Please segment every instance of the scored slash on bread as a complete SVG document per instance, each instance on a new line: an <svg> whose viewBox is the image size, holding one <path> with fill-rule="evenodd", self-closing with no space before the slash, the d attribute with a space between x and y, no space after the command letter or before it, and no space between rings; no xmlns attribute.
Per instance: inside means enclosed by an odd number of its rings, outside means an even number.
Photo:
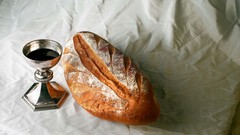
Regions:
<svg viewBox="0 0 240 135"><path fill-rule="evenodd" d="M131 95L127 87L120 82L111 72L107 67L103 61L101 59L94 51L86 42L80 34L77 34L77 35L73 37L74 42L74 46L84 66L95 76L102 82L106 85L107 85L116 92L116 94L122 98L127 98ZM108 47L108 48L112 48L110 52L115 52L112 50L116 50L112 47ZM110 54L110 58L113 56L113 53L108 53ZM110 63L112 63L112 60L110 59Z"/></svg>
<svg viewBox="0 0 240 135"><path fill-rule="evenodd" d="M126 56L120 51L114 47L101 37L91 32L79 32L69 41L64 50L63 57L64 74L71 92L76 102L93 115L108 120L129 124L139 125L140 124L146 124L155 121L159 115L159 106L154 96L150 82L146 79L133 63L130 58Z"/></svg>

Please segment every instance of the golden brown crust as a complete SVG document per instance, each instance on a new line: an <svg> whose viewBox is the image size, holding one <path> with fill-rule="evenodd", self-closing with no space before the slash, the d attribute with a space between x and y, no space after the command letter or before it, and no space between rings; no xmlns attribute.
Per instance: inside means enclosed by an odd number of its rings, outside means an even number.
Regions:
<svg viewBox="0 0 240 135"><path fill-rule="evenodd" d="M66 79L72 94L77 103L81 105L85 109L94 115L107 120L115 121L133 125L146 124L155 121L159 115L159 107L157 102L154 97L152 88L150 83L139 71L129 57L124 55L105 40L96 34L88 32L79 32L73 38L73 43L66 46L63 56L63 62L65 77Z"/></svg>

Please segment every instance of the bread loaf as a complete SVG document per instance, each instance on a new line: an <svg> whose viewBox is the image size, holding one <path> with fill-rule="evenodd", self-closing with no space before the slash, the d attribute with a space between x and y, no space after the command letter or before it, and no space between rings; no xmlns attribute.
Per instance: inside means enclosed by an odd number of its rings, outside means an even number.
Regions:
<svg viewBox="0 0 240 135"><path fill-rule="evenodd" d="M146 124L155 121L159 115L159 106L154 97L153 91L150 83L142 74L133 63L130 58L126 56L120 51L114 47L101 37L91 32L79 32L70 40L68 42L64 50L62 62L63 64L65 77L73 97L79 105L92 114L103 119L134 125Z"/></svg>

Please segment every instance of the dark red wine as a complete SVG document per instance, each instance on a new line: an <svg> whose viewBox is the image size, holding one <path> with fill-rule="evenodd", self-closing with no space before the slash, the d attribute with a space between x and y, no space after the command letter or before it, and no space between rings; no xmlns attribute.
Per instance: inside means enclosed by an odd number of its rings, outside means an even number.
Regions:
<svg viewBox="0 0 240 135"><path fill-rule="evenodd" d="M37 60L41 61L50 60L55 58L59 56L58 52L51 50L52 49L40 48L42 49L38 49L29 53L28 55L27 53L27 57L33 60Z"/></svg>

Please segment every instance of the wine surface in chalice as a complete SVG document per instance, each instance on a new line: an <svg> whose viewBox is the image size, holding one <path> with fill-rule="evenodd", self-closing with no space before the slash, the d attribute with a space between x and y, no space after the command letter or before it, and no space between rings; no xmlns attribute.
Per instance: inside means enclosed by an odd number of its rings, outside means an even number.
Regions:
<svg viewBox="0 0 240 135"><path fill-rule="evenodd" d="M27 53L27 57L33 60L37 60L41 61L50 60L55 58L59 56L59 53L53 50L45 48L40 48L42 49L38 49L33 51L28 54Z"/></svg>

